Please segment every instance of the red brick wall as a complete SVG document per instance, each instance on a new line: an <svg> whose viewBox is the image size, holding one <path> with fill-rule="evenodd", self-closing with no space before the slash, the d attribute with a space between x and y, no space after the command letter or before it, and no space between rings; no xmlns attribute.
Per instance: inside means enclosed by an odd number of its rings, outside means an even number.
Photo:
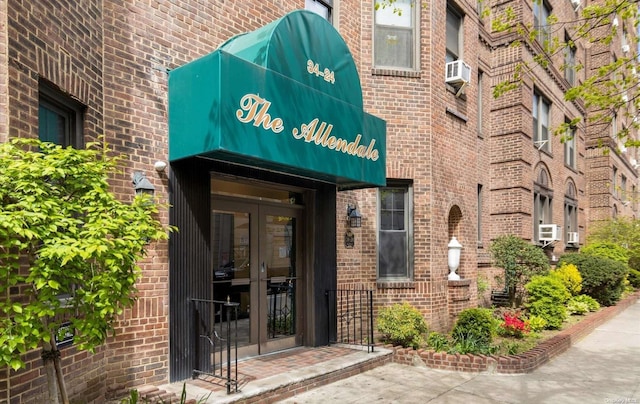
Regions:
<svg viewBox="0 0 640 404"><path fill-rule="evenodd" d="M231 36L257 28L304 4L302 0L285 4L257 3L246 0L219 3L152 1L86 1L74 2L62 0L24 4L16 1L0 2L0 15L8 21L0 20L0 141L10 136L37 137L38 78L46 79L87 106L84 131L86 142L103 135L116 153L125 155L121 174L112 179L113 190L125 200L132 198L131 174L135 171L144 171L156 188L156 195L162 203L168 201L166 174L153 171L154 161L167 161L167 71L212 51ZM117 335L95 353L76 352L75 347L63 348L63 364L70 396L83 402L100 401L105 397L144 384L168 382L168 251L166 242L149 246L147 257L140 264L144 274L139 284L139 298L134 307L125 312L116 326ZM10 376L0 378L0 402L9 398L25 403L43 403L47 391L38 350L26 355L27 369L16 372L0 369L0 374ZM168 215L165 209L159 217L167 224ZM8 37L8 52L3 48Z"/></svg>

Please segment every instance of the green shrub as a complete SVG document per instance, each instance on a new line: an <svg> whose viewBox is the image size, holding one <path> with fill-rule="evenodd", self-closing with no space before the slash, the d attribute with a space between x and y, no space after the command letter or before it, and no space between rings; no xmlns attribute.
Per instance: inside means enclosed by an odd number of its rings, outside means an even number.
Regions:
<svg viewBox="0 0 640 404"><path fill-rule="evenodd" d="M597 300L601 305L608 306L615 304L619 299L625 288L624 282L628 271L627 265L611 259L598 256L580 253L564 254L560 259L559 264L570 263L576 265L582 277L582 293L590 296Z"/></svg>
<svg viewBox="0 0 640 404"><path fill-rule="evenodd" d="M628 266L629 258L629 254L627 249L618 244L611 242L600 241L591 243L579 249L581 253L604 258L608 258Z"/></svg>
<svg viewBox="0 0 640 404"><path fill-rule="evenodd" d="M582 278L578 269L575 265L566 263L564 263L557 268L557 269L550 271L550 275L559 279L564 285L573 297L579 294L582 288Z"/></svg>
<svg viewBox="0 0 640 404"><path fill-rule="evenodd" d="M452 337L456 343L464 341L467 343L472 343L480 345L488 345L492 342L493 334L496 328L495 324L496 320L493 316L491 309L479 308L470 308L462 311L459 315L456 323L452 331Z"/></svg>
<svg viewBox="0 0 640 404"><path fill-rule="evenodd" d="M451 354L459 353L460 354L482 354L489 355L493 354L497 351L497 347L492 346L492 345L476 335L470 334L462 335L464 334L454 334L453 337L456 345L451 346L447 352Z"/></svg>
<svg viewBox="0 0 640 404"><path fill-rule="evenodd" d="M546 322L546 328L557 329L561 327L562 323L567 317L567 311L565 305L566 301L571 297L570 293L561 281L555 277L549 276L534 276L530 282L525 287L528 293L528 302L527 307L531 315L542 317Z"/></svg>
<svg viewBox="0 0 640 404"><path fill-rule="evenodd" d="M505 270L504 283L509 296L509 305L513 307L518 307L522 302L524 297L523 286L530 280L531 276L545 274L549 269L549 261L543 250L518 237L513 235L504 235L496 238L490 246L490 251L492 255L495 266Z"/></svg>
<svg viewBox="0 0 640 404"><path fill-rule="evenodd" d="M417 349L423 342L423 336L428 330L427 324L419 310L409 304L405 302L401 304L397 304L381 309L377 321L377 328L380 333L383 342L406 347L412 347Z"/></svg>
<svg viewBox="0 0 640 404"><path fill-rule="evenodd" d="M539 316L534 315L530 315L528 321L529 326L532 332L539 332L545 329L547 325L547 323L545 319Z"/></svg>
<svg viewBox="0 0 640 404"><path fill-rule="evenodd" d="M589 312L589 307L587 303L585 302L580 301L572 299L568 299L570 300L567 303L567 312L572 315L576 314L577 315L582 315L588 312Z"/></svg>
<svg viewBox="0 0 640 404"><path fill-rule="evenodd" d="M444 335L437 332L431 332L428 337L427 341L427 345L437 352L441 352L449 350L449 339Z"/></svg>
<svg viewBox="0 0 640 404"><path fill-rule="evenodd" d="M627 278L628 280L631 285L632 286L637 289L640 288L640 271L632 268L631 270L630 268Z"/></svg>
<svg viewBox="0 0 640 404"><path fill-rule="evenodd" d="M594 312L600 309L600 305L596 300L591 297L587 295L582 294L582 295L575 296L569 299L569 302L577 302L581 303L586 304L588 311L593 312Z"/></svg>

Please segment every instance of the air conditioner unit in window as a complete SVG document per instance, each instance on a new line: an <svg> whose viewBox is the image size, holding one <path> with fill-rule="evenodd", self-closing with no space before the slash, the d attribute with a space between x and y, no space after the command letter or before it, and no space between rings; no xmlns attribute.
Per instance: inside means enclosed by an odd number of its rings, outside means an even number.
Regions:
<svg viewBox="0 0 640 404"><path fill-rule="evenodd" d="M458 84L465 83L465 84L470 82L471 70L470 66L462 60L457 60L452 62L446 63L446 73L445 82L451 84Z"/></svg>
<svg viewBox="0 0 640 404"><path fill-rule="evenodd" d="M578 244L579 242L579 233L577 232L568 232L567 235L567 243L570 244Z"/></svg>
<svg viewBox="0 0 640 404"><path fill-rule="evenodd" d="M558 241L562 239L562 227L558 225L554 224L540 224L538 230L538 241L545 241L549 242L554 241Z"/></svg>
<svg viewBox="0 0 640 404"><path fill-rule="evenodd" d="M630 46L627 44L625 44L621 46L622 52L624 53L628 53L630 50Z"/></svg>

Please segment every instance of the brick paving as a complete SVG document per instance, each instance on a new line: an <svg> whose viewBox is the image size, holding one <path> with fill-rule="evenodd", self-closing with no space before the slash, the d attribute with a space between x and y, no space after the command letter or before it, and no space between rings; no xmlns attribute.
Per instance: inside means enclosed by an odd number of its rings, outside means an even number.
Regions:
<svg viewBox="0 0 640 404"><path fill-rule="evenodd" d="M338 357L349 355L354 353L353 349L337 346L326 346L313 348L303 347L247 359L238 362L238 388L240 389L244 386L252 381L277 375L294 370L316 365ZM225 381L219 378L205 375L201 375L198 379L187 381L187 390L189 385L197 386L214 392L226 390ZM222 369L222 374L226 376L226 369ZM233 377L235 370L235 366L231 371ZM220 371L215 374L219 375Z"/></svg>

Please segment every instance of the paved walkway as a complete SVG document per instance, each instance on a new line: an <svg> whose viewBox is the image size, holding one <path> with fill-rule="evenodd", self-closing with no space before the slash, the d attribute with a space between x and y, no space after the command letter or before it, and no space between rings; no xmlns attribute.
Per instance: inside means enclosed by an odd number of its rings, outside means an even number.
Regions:
<svg viewBox="0 0 640 404"><path fill-rule="evenodd" d="M544 403L579 404L603 403L640 404L640 300L605 323L565 352L531 373L523 375L474 374L445 371L395 364L389 364L335 383L312 390L280 402L290 404L335 403L407 403L457 403L472 404L495 403Z"/></svg>

